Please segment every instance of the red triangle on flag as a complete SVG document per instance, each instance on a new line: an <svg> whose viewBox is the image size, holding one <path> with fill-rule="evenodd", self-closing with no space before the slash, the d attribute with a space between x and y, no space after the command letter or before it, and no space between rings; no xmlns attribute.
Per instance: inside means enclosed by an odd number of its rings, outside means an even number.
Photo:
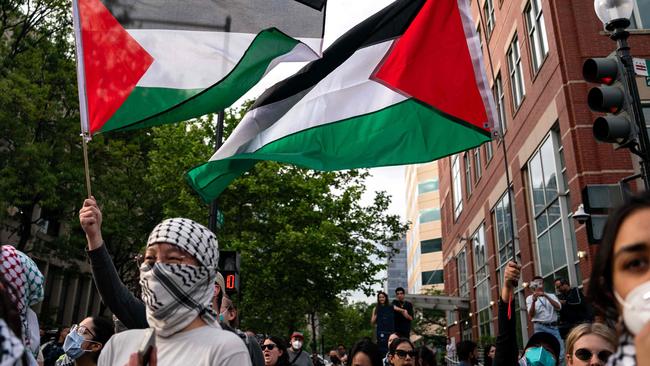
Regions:
<svg viewBox="0 0 650 366"><path fill-rule="evenodd" d="M82 38L86 96L88 108L88 116L91 133L98 131L120 107L128 97L142 76L153 62L153 58L120 24L100 0L79 0L79 12Z"/></svg>
<svg viewBox="0 0 650 366"><path fill-rule="evenodd" d="M427 1L409 27L387 55L374 77L384 84L425 103L447 114L484 129L488 119L486 109L479 90L457 0Z"/></svg>

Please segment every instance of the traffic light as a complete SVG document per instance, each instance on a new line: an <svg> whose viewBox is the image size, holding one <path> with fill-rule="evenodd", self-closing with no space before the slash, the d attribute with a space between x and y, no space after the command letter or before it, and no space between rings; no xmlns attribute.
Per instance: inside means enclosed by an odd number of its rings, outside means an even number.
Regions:
<svg viewBox="0 0 650 366"><path fill-rule="evenodd" d="M239 292L240 277L239 279L240 259L240 253L236 251L219 250L219 270L224 277L225 285L225 292L229 295Z"/></svg>
<svg viewBox="0 0 650 366"><path fill-rule="evenodd" d="M583 76L586 81L604 84L590 89L588 95L588 105L592 111L606 113L606 115L597 117L593 125L593 134L598 141L616 144L617 149L621 147L632 147L638 135L638 131L632 115L630 115L631 107L625 79L625 69L617 55L604 58L595 58L587 59L583 65Z"/></svg>

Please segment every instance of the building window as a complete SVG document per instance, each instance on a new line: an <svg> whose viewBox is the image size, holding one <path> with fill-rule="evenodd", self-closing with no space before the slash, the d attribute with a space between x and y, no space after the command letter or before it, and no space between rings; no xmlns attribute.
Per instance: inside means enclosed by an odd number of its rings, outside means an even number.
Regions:
<svg viewBox="0 0 650 366"><path fill-rule="evenodd" d="M434 179L425 181L421 183L418 184L418 195L438 190L439 184L438 180L439 179L435 178Z"/></svg>
<svg viewBox="0 0 650 366"><path fill-rule="evenodd" d="M493 212L494 234L497 250L498 266L497 270L499 274L499 285L503 284L502 278L503 274L503 269L508 262L512 259L513 255L512 250L513 240L512 231L513 233L512 220L508 193L506 191L494 207ZM518 243L515 242L517 252L519 252Z"/></svg>
<svg viewBox="0 0 650 366"><path fill-rule="evenodd" d="M486 245L484 225L481 225L477 231L472 236L472 242L474 257L474 270L476 283L475 287L479 325L480 336L492 334L491 321L490 300L491 302L489 279L487 261L487 249Z"/></svg>
<svg viewBox="0 0 650 366"><path fill-rule="evenodd" d="M490 162L493 156L493 150L492 141L487 141L489 142L484 143L485 147L486 163L488 163Z"/></svg>
<svg viewBox="0 0 650 366"><path fill-rule="evenodd" d="M421 272L422 280L422 285L433 285L445 283L444 282L443 270L434 270L432 271L427 271Z"/></svg>
<svg viewBox="0 0 650 366"><path fill-rule="evenodd" d="M477 27L476 31L479 41L481 52L482 54L483 50L483 42L481 34L482 34L481 28L481 24L479 23Z"/></svg>
<svg viewBox="0 0 650 366"><path fill-rule="evenodd" d="M452 192L454 207L454 218L457 219L462 211L462 192L460 166L459 157L458 153L452 157L452 170L453 188Z"/></svg>
<svg viewBox="0 0 650 366"><path fill-rule="evenodd" d="M636 0L634 10L631 19L631 28L642 29L650 29L650 1L646 0Z"/></svg>
<svg viewBox="0 0 650 366"><path fill-rule="evenodd" d="M465 152L463 156L463 160L465 169L465 178L466 192L468 196L471 195L472 188L471 169L470 163L469 154L468 152Z"/></svg>
<svg viewBox="0 0 650 366"><path fill-rule="evenodd" d="M493 93L495 101L500 132L503 133L506 131L507 127L505 109L505 97L500 72L495 79L493 87Z"/></svg>
<svg viewBox="0 0 650 366"><path fill-rule="evenodd" d="M567 265L575 250L575 242L569 232L570 226L568 214L567 190L564 177L563 150L560 143L558 134L553 130L532 157L527 164L530 183L530 190L539 263L539 273L545 280L545 287L550 291L554 278L561 277L568 279L575 278L575 269Z"/></svg>
<svg viewBox="0 0 650 366"><path fill-rule="evenodd" d="M475 179L478 183L478 181L481 177L482 174L481 167L480 148L476 148L473 150L474 158L474 167Z"/></svg>
<svg viewBox="0 0 650 366"><path fill-rule="evenodd" d="M457 257L458 276L459 290L459 296L465 297L469 295L468 278L467 274L467 270L466 251L462 250Z"/></svg>
<svg viewBox="0 0 650 366"><path fill-rule="evenodd" d="M442 239L440 238L436 238L434 239L433 239L421 241L421 252L422 254L438 252L442 251Z"/></svg>
<svg viewBox="0 0 650 366"><path fill-rule="evenodd" d="M419 220L419 224L435 221L439 221L440 219L440 210L437 208L434 208L430 209L424 209L420 211Z"/></svg>
<svg viewBox="0 0 650 366"><path fill-rule="evenodd" d="M533 69L536 74L547 55L549 51L548 42L542 8L541 0L530 0L530 1L526 8L525 12L531 51Z"/></svg>
<svg viewBox="0 0 650 366"><path fill-rule="evenodd" d="M515 34L507 52L508 65L510 78L513 102L514 110L518 109L525 95L525 89L523 77L523 72L521 60L520 46L519 45L517 34Z"/></svg>
<svg viewBox="0 0 650 366"><path fill-rule="evenodd" d="M484 16L486 23L486 39L489 40L494 28L495 24L495 16L494 11L493 0L485 0L483 7Z"/></svg>

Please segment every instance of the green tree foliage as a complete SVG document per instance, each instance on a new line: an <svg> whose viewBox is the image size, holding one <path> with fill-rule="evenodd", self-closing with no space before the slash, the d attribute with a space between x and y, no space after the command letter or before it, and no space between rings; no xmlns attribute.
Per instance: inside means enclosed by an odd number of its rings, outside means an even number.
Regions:
<svg viewBox="0 0 650 366"><path fill-rule="evenodd" d="M430 309L422 309L417 313L413 323L413 330L415 333L423 336L424 340L427 344L434 344L440 346L444 346L446 343L446 333L444 329L446 326L446 314L444 310ZM436 296L437 295L445 295L443 291L430 288L423 293L426 295Z"/></svg>
<svg viewBox="0 0 650 366"><path fill-rule="evenodd" d="M361 302L350 304L345 301L337 301L336 306L323 315L321 319L324 350L326 354L332 349L336 349L339 344L343 344L348 350L358 341L364 338L368 338L375 339L374 329L370 323L372 312L375 304L368 304ZM317 340L320 348L321 339Z"/></svg>
<svg viewBox="0 0 650 366"><path fill-rule="evenodd" d="M371 205L363 206L360 200L365 191L366 171L318 172L272 162L262 162L232 183L217 201L225 217L225 227L217 233L221 248L240 250L242 257L242 276L240 306L244 328L285 336L295 329L306 327L306 314L323 314L338 309L340 293L360 289L369 292L393 242L404 234L406 227L396 216L385 214L391 199L383 192L377 193ZM82 146L79 134L79 113L71 19L69 0L9 0L0 3L0 178L0 224L19 240L17 246L40 256L83 259L85 239L79 227L77 215L85 194ZM206 117L191 123L183 123L144 130L95 136L89 144L90 166L93 192L104 212L104 238L124 281L133 284L137 276L137 266L133 258L142 249L151 228L164 217L185 216L207 224L208 208L183 181L183 172L210 158L214 144L214 118ZM34 225L41 218L63 223L64 230L52 239L35 234ZM242 117L245 107L226 112L226 137Z"/></svg>

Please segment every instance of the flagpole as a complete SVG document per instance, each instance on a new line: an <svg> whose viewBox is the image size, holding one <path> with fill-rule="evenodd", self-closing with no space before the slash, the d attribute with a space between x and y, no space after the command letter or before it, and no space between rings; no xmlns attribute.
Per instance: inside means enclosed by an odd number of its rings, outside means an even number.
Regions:
<svg viewBox="0 0 650 366"><path fill-rule="evenodd" d="M506 187L509 204L510 218L510 233L512 240L511 244L512 256L511 260L516 263L517 261L516 257L515 232L514 207L514 203L511 190L511 183L509 171L509 165L507 155L506 142L503 129L502 131L502 123L499 123L498 128L494 131L493 136L497 137L501 142L506 179ZM489 64L493 83L495 82L494 71L489 44L487 37L487 30L485 22L483 18L482 10L480 0L476 0L481 27L483 28L483 33L486 38L486 46ZM507 313L508 319L512 319L513 302L514 295L511 293L508 303L508 309ZM498 115L497 118L501 118L499 111L497 110ZM515 288L518 283L514 283Z"/></svg>
<svg viewBox="0 0 650 366"><path fill-rule="evenodd" d="M85 72L83 54L83 47L78 0L72 0L73 14L73 24L76 49L75 56L76 54L77 77L80 113L81 131L82 145L84 161L85 180L88 199L92 196L90 177L87 143L91 140L90 130L88 120L88 109L86 97Z"/></svg>

